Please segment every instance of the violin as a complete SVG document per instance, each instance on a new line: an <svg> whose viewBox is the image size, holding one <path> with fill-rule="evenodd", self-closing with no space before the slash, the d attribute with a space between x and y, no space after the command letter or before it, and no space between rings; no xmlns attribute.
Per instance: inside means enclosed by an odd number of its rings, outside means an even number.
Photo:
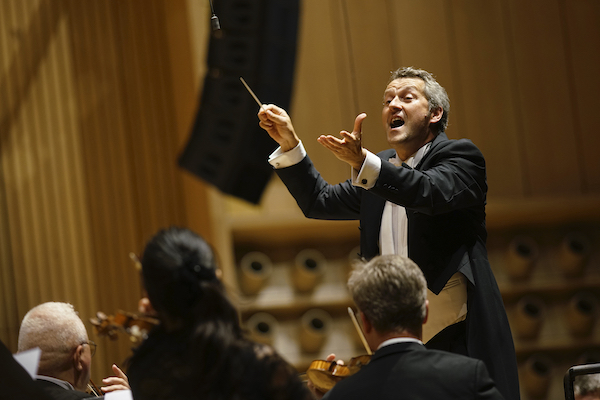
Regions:
<svg viewBox="0 0 600 400"><path fill-rule="evenodd" d="M152 317L119 310L114 316L98 311L95 318L91 318L90 321L94 327L96 332L100 336L107 336L112 340L116 340L119 332L126 333L131 341L135 343L139 343L145 339L151 329L159 323L158 319Z"/></svg>
<svg viewBox="0 0 600 400"><path fill-rule="evenodd" d="M352 375L360 370L361 368L369 363L371 355L361 355L351 359L348 364L339 364L335 361L317 360L312 362L306 372L306 376L319 391L325 393L335 386L336 383L345 378Z"/></svg>
<svg viewBox="0 0 600 400"><path fill-rule="evenodd" d="M348 312L351 319L368 354L359 356L352 358L348 364L339 364L335 361L317 360L312 362L306 372L306 376L319 391L325 393L331 389L340 380L352 375L360 370L364 366L370 362L372 352L369 346L353 310L348 306Z"/></svg>

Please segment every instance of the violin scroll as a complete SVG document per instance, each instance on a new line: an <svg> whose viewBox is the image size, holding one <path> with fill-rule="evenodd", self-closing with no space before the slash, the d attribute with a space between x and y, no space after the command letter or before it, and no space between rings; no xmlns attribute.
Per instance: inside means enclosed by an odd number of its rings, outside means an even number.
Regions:
<svg viewBox="0 0 600 400"><path fill-rule="evenodd" d="M147 337L148 333L153 327L159 323L158 319L133 313L122 311L118 311L114 316L98 311L95 318L89 319L99 336L107 336L112 340L117 340L119 331L127 334L132 342L137 343L141 342Z"/></svg>

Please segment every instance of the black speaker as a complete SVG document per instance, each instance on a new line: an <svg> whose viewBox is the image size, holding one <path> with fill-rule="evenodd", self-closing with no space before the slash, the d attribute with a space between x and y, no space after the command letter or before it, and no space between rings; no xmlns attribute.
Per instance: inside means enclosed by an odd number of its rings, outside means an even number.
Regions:
<svg viewBox="0 0 600 400"><path fill-rule="evenodd" d="M262 102L276 104L289 110L294 72L299 14L299 0L214 0L214 10L220 21L221 30L213 32L210 39L207 60L208 68L194 125L188 143L179 158L179 165L225 192L257 205L272 174L272 168L267 162L267 156L278 146L258 124L257 114L259 107L240 81L242 76Z"/></svg>

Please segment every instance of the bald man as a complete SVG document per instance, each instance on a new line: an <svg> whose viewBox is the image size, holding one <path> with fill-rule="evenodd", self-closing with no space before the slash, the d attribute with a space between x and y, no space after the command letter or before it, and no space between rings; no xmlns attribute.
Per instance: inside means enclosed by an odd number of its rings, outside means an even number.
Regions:
<svg viewBox="0 0 600 400"><path fill-rule="evenodd" d="M71 304L58 302L47 302L32 308L24 317L19 331L18 346L19 352L38 347L42 350L38 371L37 383L53 400L71 400L97 397L85 392L90 381L92 357L95 351L95 344L89 340L85 326ZM117 366L113 364L113 370L117 376L107 378L102 381L108 386L101 388L105 393L116 390L129 389L127 377Z"/></svg>

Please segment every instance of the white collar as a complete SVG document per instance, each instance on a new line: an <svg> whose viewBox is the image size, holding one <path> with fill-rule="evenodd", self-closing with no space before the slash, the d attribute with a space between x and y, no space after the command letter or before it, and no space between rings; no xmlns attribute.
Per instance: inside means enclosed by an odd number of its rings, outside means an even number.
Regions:
<svg viewBox="0 0 600 400"><path fill-rule="evenodd" d="M392 338L387 340L383 342L379 345L378 349L380 349L385 346L389 346L390 345L399 343L412 342L417 343L423 345L422 341L418 339L409 337L398 337L396 338Z"/></svg>
<svg viewBox="0 0 600 400"><path fill-rule="evenodd" d="M67 390L75 390L74 388L69 382L52 377L41 375L37 375L36 378L38 380L42 380L50 382L55 384Z"/></svg>
<svg viewBox="0 0 600 400"><path fill-rule="evenodd" d="M430 142L429 142L425 144L406 160L404 161L400 161L400 165L403 162L407 164L412 168L419 164L419 163L428 151L432 144L431 140ZM399 159L397 153L396 153L395 157L398 161Z"/></svg>

